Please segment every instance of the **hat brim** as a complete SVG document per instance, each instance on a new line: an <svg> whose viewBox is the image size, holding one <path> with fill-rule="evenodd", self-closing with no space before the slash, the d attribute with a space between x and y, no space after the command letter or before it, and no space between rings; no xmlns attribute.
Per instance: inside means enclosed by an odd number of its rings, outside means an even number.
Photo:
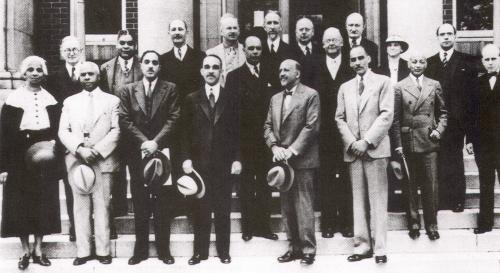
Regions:
<svg viewBox="0 0 500 273"><path fill-rule="evenodd" d="M292 186L294 182L294 171L292 167L287 163L282 161L278 162L274 162L271 166L268 172L268 176L269 175L269 171L273 170L272 169L277 167L282 169L284 173L284 179L283 184L271 186L282 192L288 192ZM268 185L269 183L271 181L268 181Z"/></svg>
<svg viewBox="0 0 500 273"><path fill-rule="evenodd" d="M81 194L86 195L91 194L93 191L95 183L96 177L94 170L90 166L83 164L75 167L72 171L73 185L74 183L75 190ZM87 176L90 175L90 177L84 177ZM83 181L87 179L87 182ZM76 172L80 172L80 174L78 173Z"/></svg>
<svg viewBox="0 0 500 273"><path fill-rule="evenodd" d="M177 181L187 178L192 180L196 185L197 187L197 192L191 195L186 195L182 193L183 192L179 190L180 193L185 196L191 196L198 199L202 198L205 194L206 190L205 184L202 178L197 171L193 169L193 172L184 175L180 177Z"/></svg>
<svg viewBox="0 0 500 273"><path fill-rule="evenodd" d="M164 184L167 181L171 174L171 162L165 154L161 152L157 152L152 155L144 157L142 161L142 168L143 172L144 184L149 187L158 188ZM150 161L158 159L161 161L162 172L159 177L154 174L156 170L149 170L154 163Z"/></svg>
<svg viewBox="0 0 500 273"><path fill-rule="evenodd" d="M403 53L407 51L409 47L409 44L407 42L398 40L393 40L395 41L387 41L385 42L385 46L386 46L390 43L399 43L401 47L402 51L401 53Z"/></svg>

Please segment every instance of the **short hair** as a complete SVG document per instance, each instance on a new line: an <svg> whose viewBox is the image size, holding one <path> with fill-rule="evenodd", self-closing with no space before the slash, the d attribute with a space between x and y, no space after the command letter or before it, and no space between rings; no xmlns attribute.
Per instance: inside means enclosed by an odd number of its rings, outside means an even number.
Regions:
<svg viewBox="0 0 500 273"><path fill-rule="evenodd" d="M70 41L74 41L78 43L80 48L82 48L82 45L80 41L77 37L73 36L66 36L61 40L60 49L62 49L63 45L68 42Z"/></svg>
<svg viewBox="0 0 500 273"><path fill-rule="evenodd" d="M81 68L85 66L90 66L91 70L91 71L95 72L98 78L100 78L100 72L99 67L96 63L88 61L84 61L80 66L80 71L81 73Z"/></svg>
<svg viewBox="0 0 500 273"><path fill-rule="evenodd" d="M446 24L442 24L437 27L436 32L436 36L440 35L439 34L439 30L442 26L446 25L450 25L452 28L455 36L457 31L455 27L455 26L451 24L445 23Z"/></svg>
<svg viewBox="0 0 500 273"><path fill-rule="evenodd" d="M213 57L217 59L222 67L223 63L222 60L219 56L212 54L208 54L210 55L205 56L205 58L203 58L203 61L209 57Z"/></svg>
<svg viewBox="0 0 500 273"><path fill-rule="evenodd" d="M137 40L135 36L130 30L126 29L122 29L117 32L117 40L119 40L122 36L129 35L130 35L135 43Z"/></svg>
<svg viewBox="0 0 500 273"><path fill-rule="evenodd" d="M369 56L369 55L365 48L361 45L356 45L354 46L350 49L349 54L349 56L351 52L355 49L359 48L363 49L363 50L365 53L365 55Z"/></svg>
<svg viewBox="0 0 500 273"><path fill-rule="evenodd" d="M43 71L43 73L46 77L48 74L48 70L46 65L46 61L42 58L38 56L32 55L33 56L29 56L24 59L23 60L20 65L20 71L21 75L24 75L27 71L30 66L29 65L34 62L40 64Z"/></svg>
<svg viewBox="0 0 500 273"><path fill-rule="evenodd" d="M280 12L276 10L269 10L265 12L264 18L265 20L265 17L269 14L275 14L279 16L281 20L282 17Z"/></svg>
<svg viewBox="0 0 500 273"><path fill-rule="evenodd" d="M152 53L157 55L159 61L160 57L160 55L157 51L153 50L147 50L143 52L140 58L140 62L142 63L143 62L143 58L144 58L146 54Z"/></svg>
<svg viewBox="0 0 500 273"><path fill-rule="evenodd" d="M235 20L239 28L239 24L238 20L233 14L229 13L226 13L222 15L219 22L220 28L221 31L222 29L224 20L231 19Z"/></svg>
<svg viewBox="0 0 500 273"><path fill-rule="evenodd" d="M293 62L295 65L296 70L298 70L302 75L302 65L297 61L293 59L287 59L283 60L280 64L280 66L285 62Z"/></svg>
<svg viewBox="0 0 500 273"><path fill-rule="evenodd" d="M483 56L485 50L496 50L499 56L500 56L500 49L499 47L495 45L490 43L491 44L486 44L481 50L481 56Z"/></svg>
<svg viewBox="0 0 500 273"><path fill-rule="evenodd" d="M243 44L245 48L247 44L247 39L251 38L252 37L258 40L261 44L262 46L262 42L260 38L255 35L252 34L250 35L245 38Z"/></svg>
<svg viewBox="0 0 500 273"><path fill-rule="evenodd" d="M181 21L184 25L184 26L187 31L188 27L186 21L181 19L175 19L171 21L170 21L168 26L168 30L170 30L171 23L175 21Z"/></svg>

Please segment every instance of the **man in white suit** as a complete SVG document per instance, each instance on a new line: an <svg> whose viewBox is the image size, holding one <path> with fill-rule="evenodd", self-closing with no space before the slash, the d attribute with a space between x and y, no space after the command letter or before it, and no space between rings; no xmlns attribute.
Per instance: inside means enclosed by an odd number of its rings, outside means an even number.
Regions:
<svg viewBox="0 0 500 273"><path fill-rule="evenodd" d="M73 190L77 253L77 257L74 261L73 265L81 265L93 258L91 254L91 237L92 233L91 220L93 213L96 257L103 264L111 263L109 215L110 195L114 173L118 172L119 162L115 152L120 133L118 121L118 115L119 99L113 95L104 92L98 87L99 79L99 68L95 63L85 62L80 66L79 79L84 90L69 97L64 101L59 130L59 138L67 150L65 161L69 177L69 182ZM75 168L83 164L90 166L95 174L95 182L89 194L82 194L75 185L75 181L72 174Z"/></svg>
<svg viewBox="0 0 500 273"><path fill-rule="evenodd" d="M394 93L391 86L390 78L373 73L368 67L371 60L365 49L358 45L350 50L350 66L356 73L356 77L341 85L338 94L338 104L335 117L344 145L344 161L348 162L353 191L354 241L354 254L348 257L348 261L353 262L372 257L374 251L376 263L385 263L387 259L385 250L387 226L387 207L388 189L386 168L388 158L391 153L388 131L393 121L394 109ZM374 243L372 243L371 231L373 226Z"/></svg>

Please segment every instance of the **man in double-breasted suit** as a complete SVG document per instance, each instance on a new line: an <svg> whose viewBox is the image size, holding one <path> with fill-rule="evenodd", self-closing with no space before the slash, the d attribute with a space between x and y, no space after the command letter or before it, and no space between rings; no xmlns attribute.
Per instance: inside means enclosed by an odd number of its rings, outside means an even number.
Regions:
<svg viewBox="0 0 500 273"><path fill-rule="evenodd" d="M74 261L73 265L80 265L91 259L93 253L91 249L92 231L94 229L94 234L97 259L104 264L108 264L112 262L110 241L109 212L111 189L113 181L113 175L117 172L119 167L116 148L120 134L118 119L119 98L102 91L98 86L99 74L99 68L95 63L85 62L79 66L80 81L83 87L83 91L67 98L64 102L59 129L59 138L67 150L65 161L69 177L69 182L73 190L77 253L77 257ZM90 194L82 194L75 185L73 170L82 164L88 164L95 174L95 182ZM92 214L94 224L93 229L91 225Z"/></svg>
<svg viewBox="0 0 500 273"><path fill-rule="evenodd" d="M479 168L480 190L480 208L477 226L474 230L474 234L481 234L492 230L494 215L494 195L495 173L500 174L500 85L499 77L500 63L500 50L497 45L488 44L482 50L482 63L488 73L482 75L479 79L480 87L479 92L474 95L472 107L472 124L474 131L472 141L475 157Z"/></svg>
<svg viewBox="0 0 500 273"><path fill-rule="evenodd" d="M429 240L439 239L437 222L438 200L438 174L437 165L439 145L439 141L446 128L447 116L443 94L439 82L428 78L423 75L427 64L426 58L421 53L411 53L409 57L409 63L410 75L395 85L395 100L394 121L391 136L395 144L393 148L395 153L408 159L409 183L404 188L407 198L407 216L409 235L413 240L420 236L420 222L418 196L417 190L420 185L425 227Z"/></svg>
<svg viewBox="0 0 500 273"><path fill-rule="evenodd" d="M454 50L456 35L456 30L454 26L450 24L443 24L435 31L440 44L440 49L438 53L428 58L428 66L426 74L428 77L439 81L442 88L448 113L447 128L441 139L439 166L439 187L441 208L451 209L455 212L462 212L464 208L466 186L463 157L464 137L471 138L471 133L468 129L468 103L472 94L476 93L479 85L477 79L477 72L475 68L475 64L476 60L473 56Z"/></svg>
<svg viewBox="0 0 500 273"><path fill-rule="evenodd" d="M348 257L348 261L358 261L376 255L375 259L376 263L386 263L387 203L388 194L387 175L387 158L391 155L388 131L393 121L394 95L389 77L376 74L369 70L370 57L362 46L351 48L350 57L350 65L357 74L355 78L341 85L338 96L338 102L335 119L344 144L344 161L347 162L351 179L353 192L354 242L354 254ZM371 231L373 231L374 238L372 238Z"/></svg>
<svg viewBox="0 0 500 273"><path fill-rule="evenodd" d="M301 259L301 264L310 265L314 263L316 251L316 243L313 205L314 201L314 189L313 181L316 170L319 166L319 143L320 105L319 96L317 92L301 83L301 66L296 60L286 59L280 66L280 80L284 90L271 98L268 112L264 127L264 137L267 145L273 153L273 161L286 161L295 170L295 177L290 190L281 194L281 208L283 220L289 243L288 251L283 255L277 258L280 263Z"/></svg>
<svg viewBox="0 0 500 273"><path fill-rule="evenodd" d="M350 79L351 72L348 64L342 54L343 40L339 30L332 27L325 30L323 34L323 46L325 53L319 60L319 67L320 83L318 91L320 96L321 108L320 141L320 156L321 164L319 173L320 177L319 197L321 202L321 226L322 236L326 238L332 238L336 228L345 237L352 237L352 193L346 165L343 160L343 144L337 127L334 118L337 105L337 96L340 85Z"/></svg>
<svg viewBox="0 0 500 273"><path fill-rule="evenodd" d="M155 240L159 259L166 264L174 264L174 259L171 255L169 246L170 236L170 222L174 215L176 189L170 185L163 186L158 194L152 194L145 185L144 174L142 167L142 155L147 156L171 147L172 143L172 138L180 113L176 88L175 84L158 79L160 67L160 55L155 51L148 50L144 52L140 60L141 68L144 78L140 81L124 86L118 91L120 99L120 126L123 132L123 136L128 144L126 162L130 169L132 198L134 206L135 230L136 239L133 256L127 261L131 265L135 265L148 258L149 242L149 219L152 211L154 219Z"/></svg>
<svg viewBox="0 0 500 273"><path fill-rule="evenodd" d="M204 87L198 91L190 94L186 97L182 109L181 155L183 163L182 168L185 173L190 173L195 169L201 176L205 183L206 191L203 197L192 201L192 214L194 230L194 252L188 263L193 266L208 258L211 226L211 213L214 212L214 219L216 238L216 247L219 258L222 263L227 264L231 262L230 251L230 225L231 193L233 176L241 174L242 166L240 161L239 140L239 103L235 101L235 97L228 89L222 87L219 81L222 73L222 61L217 55L207 55L202 63L201 73L205 81Z"/></svg>

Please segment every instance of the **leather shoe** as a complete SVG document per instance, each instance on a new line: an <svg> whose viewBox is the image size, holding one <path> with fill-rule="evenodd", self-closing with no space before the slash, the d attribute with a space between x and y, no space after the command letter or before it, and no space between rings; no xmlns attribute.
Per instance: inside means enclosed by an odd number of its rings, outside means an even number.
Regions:
<svg viewBox="0 0 500 273"><path fill-rule="evenodd" d="M301 259L303 255L300 253L289 251L288 250L285 254L277 258L278 262L283 263L289 262L293 261L297 259Z"/></svg>
<svg viewBox="0 0 500 273"><path fill-rule="evenodd" d="M300 262L303 265L312 265L314 263L315 259L315 255L313 254L304 254L302 257L302 258Z"/></svg>
<svg viewBox="0 0 500 273"><path fill-rule="evenodd" d="M110 255L104 256L102 256L96 255L96 259L102 264L111 264L112 262L112 257Z"/></svg>
<svg viewBox="0 0 500 273"><path fill-rule="evenodd" d="M328 228L322 231L322 237L325 238L330 238L334 237L334 230L333 232L332 228Z"/></svg>
<svg viewBox="0 0 500 273"><path fill-rule="evenodd" d="M228 254L227 256L223 256L219 257L219 258L221 262L221 263L226 264L232 263L231 262L231 258Z"/></svg>
<svg viewBox="0 0 500 273"><path fill-rule="evenodd" d="M353 237L353 233L352 228L346 228L344 229L343 229L341 233L343 237L347 238L351 238Z"/></svg>
<svg viewBox="0 0 500 273"><path fill-rule="evenodd" d="M383 256L375 256L375 261L377 264L382 263L387 263L387 256L385 255L381 255Z"/></svg>
<svg viewBox="0 0 500 273"><path fill-rule="evenodd" d="M459 212L463 212L464 210L464 205L462 203L458 203L452 210L452 211L457 213Z"/></svg>
<svg viewBox="0 0 500 273"><path fill-rule="evenodd" d="M163 257L160 258L160 259L163 263L168 264L168 265L173 264L175 263L175 259L170 255Z"/></svg>
<svg viewBox="0 0 500 273"><path fill-rule="evenodd" d="M372 252L367 254L355 254L348 256L347 260L350 262L355 262L360 261L364 259L372 258L373 256Z"/></svg>
<svg viewBox="0 0 500 273"><path fill-rule="evenodd" d="M199 254L195 254L188 260L188 264L190 265L194 265L199 263L203 260L207 260L209 258L206 256L202 256Z"/></svg>
<svg viewBox="0 0 500 273"><path fill-rule="evenodd" d="M440 238L440 236L438 232L439 231L430 231L432 232L427 232L428 238L433 241L436 240Z"/></svg>
<svg viewBox="0 0 500 273"><path fill-rule="evenodd" d="M413 229L409 230L409 234L408 232L410 238L414 240L420 237L420 231L417 229Z"/></svg>
<svg viewBox="0 0 500 273"><path fill-rule="evenodd" d="M86 262L91 260L94 259L90 256L86 256L88 257L79 257L75 258L74 262L73 260L73 265L76 266L82 265L86 263Z"/></svg>
<svg viewBox="0 0 500 273"><path fill-rule="evenodd" d="M33 260L33 263L38 264L44 266L50 266L51 264L50 260L47 258L45 254L40 255L42 256L36 256L33 252L32 256Z"/></svg>
<svg viewBox="0 0 500 273"><path fill-rule="evenodd" d="M481 234L492 231L492 227L477 227L479 228L474 228L473 232L475 233L473 234Z"/></svg>
<svg viewBox="0 0 500 273"><path fill-rule="evenodd" d="M262 233L254 234L254 236L259 237L260 237L271 240L278 240L278 235L274 233L270 232L268 233Z"/></svg>
<svg viewBox="0 0 500 273"><path fill-rule="evenodd" d="M143 257L133 256L128 260L128 264L130 265L134 265L138 264L143 261L147 259L147 257Z"/></svg>
<svg viewBox="0 0 500 273"><path fill-rule="evenodd" d="M21 270L25 270L29 265L30 254L29 256L29 254L25 254L24 256L20 257L18 264L18 268Z"/></svg>
<svg viewBox="0 0 500 273"><path fill-rule="evenodd" d="M252 235L248 233L243 233L242 236L243 241L247 242L248 241L252 239Z"/></svg>

